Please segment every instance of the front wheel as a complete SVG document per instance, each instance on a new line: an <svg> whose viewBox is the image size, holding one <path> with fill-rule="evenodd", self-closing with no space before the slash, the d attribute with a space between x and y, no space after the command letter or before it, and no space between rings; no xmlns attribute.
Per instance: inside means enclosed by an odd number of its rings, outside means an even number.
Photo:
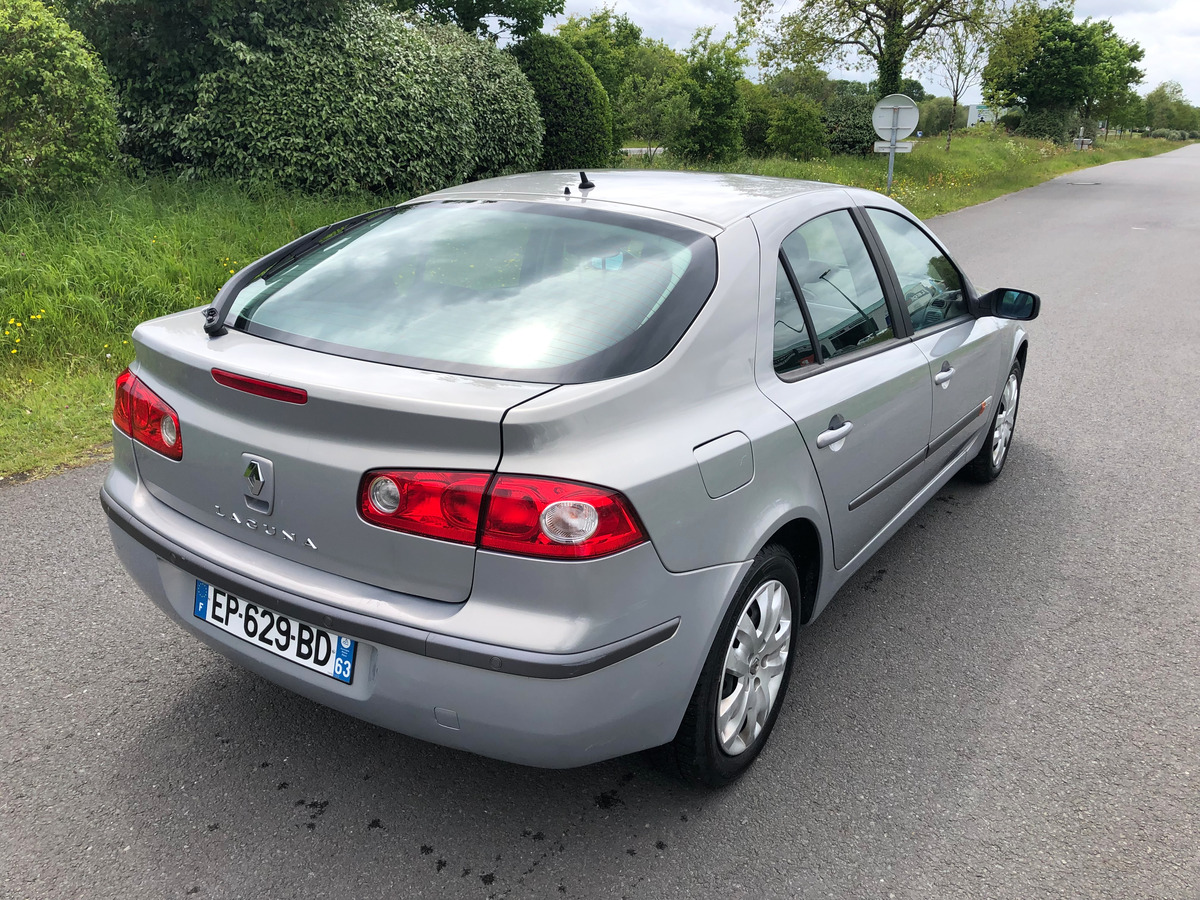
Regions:
<svg viewBox="0 0 1200 900"><path fill-rule="evenodd" d="M674 741L665 749L668 760L686 780L713 786L727 785L744 773L761 751L777 719L791 676L796 628L799 624L800 594L798 571L792 556L781 546L769 545L760 552L746 576L718 632Z"/></svg>
<svg viewBox="0 0 1200 900"><path fill-rule="evenodd" d="M1023 370L1020 360L1015 360L1013 364L996 407L989 435L977 455L963 470L965 475L976 482L985 483L992 481L998 477L1007 459L1016 423Z"/></svg>

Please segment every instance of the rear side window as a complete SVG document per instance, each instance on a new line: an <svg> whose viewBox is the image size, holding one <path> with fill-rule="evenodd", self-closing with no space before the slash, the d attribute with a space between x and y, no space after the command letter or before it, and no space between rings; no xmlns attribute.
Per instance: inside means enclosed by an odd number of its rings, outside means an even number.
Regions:
<svg viewBox="0 0 1200 900"><path fill-rule="evenodd" d="M636 217L527 203L453 201L406 206L347 233L267 278L252 283L236 297L229 320L248 333L327 352L438 371L552 383L598 380L638 371L659 362L678 341L712 291L717 273L713 240L697 232Z"/></svg>
<svg viewBox="0 0 1200 900"><path fill-rule="evenodd" d="M812 344L803 313L781 261L777 265L775 305L773 363L776 372L783 373L812 364L816 361Z"/></svg>

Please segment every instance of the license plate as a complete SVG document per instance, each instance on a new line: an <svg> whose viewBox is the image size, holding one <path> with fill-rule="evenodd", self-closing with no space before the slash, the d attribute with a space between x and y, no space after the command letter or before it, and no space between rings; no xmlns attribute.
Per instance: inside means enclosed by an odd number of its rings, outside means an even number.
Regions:
<svg viewBox="0 0 1200 900"><path fill-rule="evenodd" d="M316 626L305 623L237 597L199 580L196 582L194 616L199 619L273 654L347 684L352 682L357 645L356 641Z"/></svg>

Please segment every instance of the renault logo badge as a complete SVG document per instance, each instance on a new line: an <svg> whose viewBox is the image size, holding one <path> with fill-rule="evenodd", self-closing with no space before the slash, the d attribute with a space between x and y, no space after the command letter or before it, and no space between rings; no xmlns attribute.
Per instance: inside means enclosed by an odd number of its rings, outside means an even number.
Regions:
<svg viewBox="0 0 1200 900"><path fill-rule="evenodd" d="M242 453L243 500L247 508L261 515L269 515L273 512L274 492L273 463L267 458L249 453Z"/></svg>
<svg viewBox="0 0 1200 900"><path fill-rule="evenodd" d="M256 497L260 495L265 484L265 480L259 464L256 460L251 460L246 468L244 475L249 487L251 493Z"/></svg>

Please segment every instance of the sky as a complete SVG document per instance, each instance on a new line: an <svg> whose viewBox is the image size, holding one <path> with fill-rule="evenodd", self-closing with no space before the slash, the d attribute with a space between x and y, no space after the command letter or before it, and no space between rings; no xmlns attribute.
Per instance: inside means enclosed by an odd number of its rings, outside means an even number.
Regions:
<svg viewBox="0 0 1200 900"><path fill-rule="evenodd" d="M1120 37L1138 42L1147 53L1142 63L1146 79L1138 88L1142 95L1165 80L1178 81L1191 104L1200 104L1200 0L1075 0L1076 18L1110 18ZM619 12L624 12L649 36L663 40L678 50L687 47L695 28L712 24L718 34L730 31L738 4L733 0L607 0ZM569 14L586 15L603 4L603 0L566 0L565 13L554 22L564 21ZM917 77L931 93L946 95L946 90L935 83L936 79L918 71L905 71L906 77ZM871 72L834 69L830 77L870 80ZM784 12L804 0L776 0L776 7ZM978 102L978 88L965 98L965 102Z"/></svg>

